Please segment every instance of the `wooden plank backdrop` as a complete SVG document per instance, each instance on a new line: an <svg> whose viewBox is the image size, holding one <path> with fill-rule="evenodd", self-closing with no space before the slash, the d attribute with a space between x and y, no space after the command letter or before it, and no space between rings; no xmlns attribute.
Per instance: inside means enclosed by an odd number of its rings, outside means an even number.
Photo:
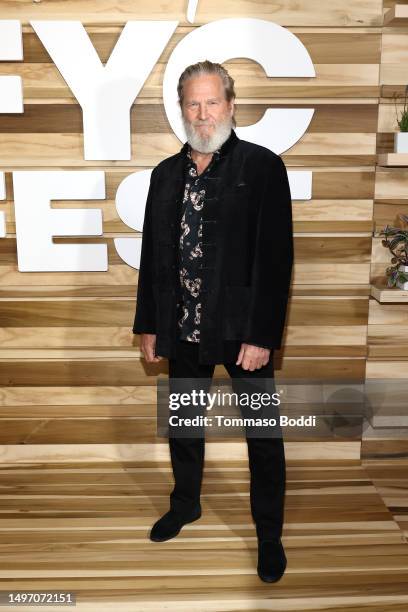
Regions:
<svg viewBox="0 0 408 612"><path fill-rule="evenodd" d="M7 445L3 458L8 461L56 459L78 460L78 452L89 458L98 445L97 456L111 457L112 448L125 446L128 459L142 455L145 444L156 444L153 428L155 412L154 386L158 375L167 375L166 363L147 367L140 358L139 337L132 334L138 272L118 258L112 238L136 234L119 219L115 206L116 188L130 172L150 168L182 146L171 130L163 108L162 82L165 65L176 44L192 29L219 18L245 16L271 20L289 29L305 44L314 64L317 78L267 78L257 63L239 57L224 63L236 81L238 127L256 122L268 107L315 108L313 119L304 137L282 156L289 170L308 169L313 171L312 200L294 201L295 257L293 284L283 348L274 355L277 377L316 377L365 381L368 350L375 350L368 359L371 363L390 308L375 305L369 297L371 280L384 274L385 258L371 232L404 205L404 171L376 167L376 153L390 150L395 125L385 87L403 82L406 72L407 43L402 32L383 26L383 13L388 5L380 0L352 0L282 2L238 0L200 0L194 23L186 21L187 1L59 0L36 2L20 0L0 3L1 19L20 19L23 27L24 62L0 62L0 73L22 75L24 92L24 115L0 115L0 170L6 173L6 200L0 202L0 209L6 213L7 237L0 241L0 365L2 442ZM79 105L28 22L33 19L76 19L83 23L102 62L106 62L127 19L177 19L180 23L131 108L132 160L113 162L84 161L81 111ZM108 245L109 271L93 273L22 273L17 270L15 226L11 171L19 169L55 169L100 168L106 172L106 201L53 201L52 207L102 207L104 235L100 238L54 238L55 242L102 242ZM342 447L346 458L354 458L360 441L345 441L314 446L316 455L338 456ZM298 443L287 444L294 457L308 456L313 451ZM216 454L230 454L230 444L221 441ZM373 322L367 339L367 332L374 308L382 323ZM393 337L385 363L400 340ZM217 366L215 375L226 374L222 366Z"/></svg>
<svg viewBox="0 0 408 612"><path fill-rule="evenodd" d="M408 455L408 418L404 416L405 409L398 409L399 382L408 378L408 320L402 303L380 303L370 296L368 313L367 354L366 375L368 384L372 381L384 379L383 390L388 399L387 406L377 409L372 426L366 430L362 446L362 457L367 463L379 460L394 459L402 462ZM401 98L395 106L392 95L402 96L408 81L408 30L406 22L401 24L395 19L392 25L382 27L380 79L380 95L378 107L377 154L390 153L394 151L394 132L399 130L396 119L396 109L400 115L403 107ZM381 245L382 237L378 234L387 224L404 226L398 218L399 213L408 214L408 168L377 167L376 172L373 217L373 233L370 278L372 284L378 286L386 286L385 270L390 264L391 256L388 250ZM390 9L395 3L390 0L384 0L384 13ZM407 5L406 1L398 4ZM395 403L396 408L390 407Z"/></svg>
<svg viewBox="0 0 408 612"><path fill-rule="evenodd" d="M140 356L139 337L132 334L138 273L117 257L113 238L136 235L117 215L114 198L119 184L130 173L151 167L182 147L169 126L163 107L162 82L165 65L176 44L189 32L209 22L226 17L254 17L269 20L288 28L304 43L314 63L317 78L266 78L259 64L239 57L224 63L236 81L238 127L255 123L268 107L315 108L314 118L302 139L282 155L288 170L313 170L312 200L294 201L295 267L283 347L274 356L277 378L316 378L357 382L387 377L391 380L384 392L403 403L394 390L391 381L408 374L408 317L405 304L380 304L370 296L370 283L382 281L388 261L377 231L407 209L408 170L376 166L377 154L392 151L396 123L389 97L407 83L408 26L384 26L384 13L394 4L389 0L281 0L200 0L193 24L187 20L187 0L0 0L0 19L20 19L23 27L24 62L0 62L0 74L21 74L24 88L24 115L0 115L0 170L6 174L6 198L0 205L6 216L6 237L0 241L0 491L2 496L0 539L1 590L72 590L78 594L77 610L163 610L207 612L241 610L406 612L408 604L408 573L406 477L407 429L387 426L381 413L361 435L312 442L286 441L287 481L283 540L288 559L287 573L277 585L262 584L256 574L256 537L250 512L247 450L244 440L208 440L200 521L185 527L179 537L157 547L147 537L152 523L167 510L172 477L167 442L155 437L156 380L167 375L167 362L146 366ZM132 158L129 162L83 161L82 111L28 22L35 19L81 20L102 62L106 62L127 20L179 20L179 25L131 108ZM106 201L52 201L53 208L99 207L104 212L102 238L59 237L54 242L101 242L108 245L109 271L93 273L20 273L17 268L12 176L13 169L72 169L100 168L106 172ZM223 366L217 366L215 376L227 375Z"/></svg>

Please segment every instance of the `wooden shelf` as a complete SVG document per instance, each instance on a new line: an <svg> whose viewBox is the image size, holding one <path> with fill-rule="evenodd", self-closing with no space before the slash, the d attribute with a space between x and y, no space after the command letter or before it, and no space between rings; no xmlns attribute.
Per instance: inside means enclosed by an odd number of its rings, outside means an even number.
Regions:
<svg viewBox="0 0 408 612"><path fill-rule="evenodd" d="M385 285L376 284L378 285L371 285L371 296L375 298L378 302L383 303L408 303L408 291L402 290L398 288L390 288Z"/></svg>
<svg viewBox="0 0 408 612"><path fill-rule="evenodd" d="M396 4L391 8L384 14L384 19L383 26L408 26L408 5L400 5Z"/></svg>
<svg viewBox="0 0 408 612"><path fill-rule="evenodd" d="M381 166L390 167L408 167L408 153L387 153L383 154L379 154L377 157L377 165Z"/></svg>

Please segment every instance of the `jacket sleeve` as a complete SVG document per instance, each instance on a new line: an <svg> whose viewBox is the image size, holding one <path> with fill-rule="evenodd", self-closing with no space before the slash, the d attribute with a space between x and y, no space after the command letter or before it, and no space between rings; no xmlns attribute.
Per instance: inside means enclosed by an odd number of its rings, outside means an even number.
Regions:
<svg viewBox="0 0 408 612"><path fill-rule="evenodd" d="M279 155L272 160L272 167L266 170L266 177L259 205L251 280L251 292L244 339L244 343L259 345L272 349L280 349L284 329L293 263L293 231L291 193L285 164Z"/></svg>
<svg viewBox="0 0 408 612"><path fill-rule="evenodd" d="M269 349L271 347L267 346L258 344L254 344L256 343L252 341L251 344L252 346L256 346L260 348L265 348Z"/></svg>
<svg viewBox="0 0 408 612"><path fill-rule="evenodd" d="M133 333L137 334L147 333L156 334L156 310L154 293L153 289L154 275L154 245L152 219L152 208L155 176L156 172L156 167L151 174L149 189L145 209L142 238L141 258L138 279L135 317L133 327Z"/></svg>

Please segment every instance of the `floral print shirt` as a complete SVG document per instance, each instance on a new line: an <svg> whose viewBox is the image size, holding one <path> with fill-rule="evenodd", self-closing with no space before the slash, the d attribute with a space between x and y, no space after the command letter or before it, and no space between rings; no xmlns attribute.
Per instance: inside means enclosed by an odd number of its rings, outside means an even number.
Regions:
<svg viewBox="0 0 408 612"><path fill-rule="evenodd" d="M211 173L219 158L220 148L215 151L209 164L202 173L198 175L197 167L191 155L191 146L187 150L187 155L185 175L185 186L182 207L183 212L180 225L179 250L180 258L179 275L182 292L182 300L179 305L179 312L178 323L180 334L180 339L198 343L200 339L200 327L201 309L200 292L202 280L200 276L200 263L203 256L202 245L202 212L205 201L205 176Z"/></svg>

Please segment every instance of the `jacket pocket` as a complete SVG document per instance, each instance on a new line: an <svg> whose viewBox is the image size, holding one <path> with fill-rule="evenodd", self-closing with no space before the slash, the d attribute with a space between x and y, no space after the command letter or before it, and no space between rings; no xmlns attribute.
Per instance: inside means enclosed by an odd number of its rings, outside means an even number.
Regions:
<svg viewBox="0 0 408 612"><path fill-rule="evenodd" d="M249 184L241 184L239 185L235 185L225 189L222 195L222 197L227 199L231 198L235 200L240 199L238 200L244 199L251 200L251 190Z"/></svg>
<svg viewBox="0 0 408 612"><path fill-rule="evenodd" d="M251 286L226 286L224 297L224 309L223 336L225 340L236 340L243 339L245 332L245 328L248 316L248 312L251 292Z"/></svg>

